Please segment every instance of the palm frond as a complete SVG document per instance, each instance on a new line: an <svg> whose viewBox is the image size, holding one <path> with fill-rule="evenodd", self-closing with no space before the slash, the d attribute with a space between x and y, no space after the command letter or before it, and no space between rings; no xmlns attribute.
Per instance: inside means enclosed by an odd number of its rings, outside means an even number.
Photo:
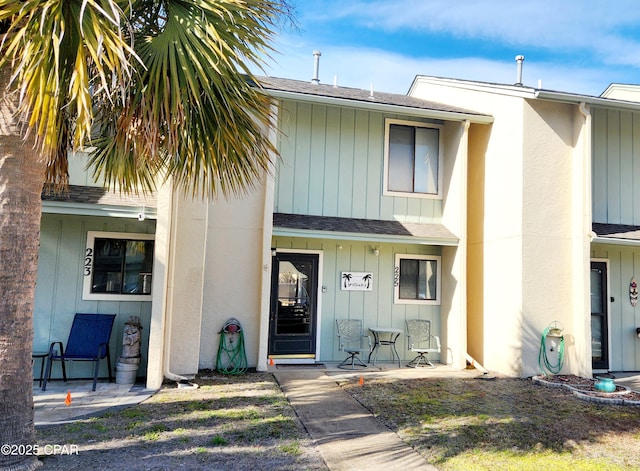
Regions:
<svg viewBox="0 0 640 471"><path fill-rule="evenodd" d="M136 51L145 65L139 69L138 83L132 87L126 105L115 113L111 110L100 114L105 117L118 117L116 121L103 121L104 138L95 143L98 148L92 161L97 177L102 177L111 185L131 192L134 186L154 182L157 172L171 176L186 192L189 188L193 194L208 195L241 193L251 188L259 177L265 174L276 151L264 131L271 123L271 101L253 87L248 64L263 64L262 51L268 50L273 20L279 13L279 3L267 1L205 0L200 1L164 1L162 12L165 19L160 26L154 22L148 27L141 23L136 23ZM133 2L133 8L156 8L155 2ZM147 15L134 12L133 17L140 19Z"/></svg>
<svg viewBox="0 0 640 471"><path fill-rule="evenodd" d="M47 163L47 182L64 185L67 177L66 150L92 144L95 149L90 160L96 180L102 178L108 185L126 192L151 190L161 175L172 175L184 191L205 195L240 193L251 188L267 170L276 151L265 132L272 118L270 100L256 88L250 70L255 66L262 67L272 51L271 44L274 26L288 8L285 0L23 0L0 0L0 24L9 23L9 32L3 45L0 65L13 67L13 81L18 84L22 98L20 109L26 118Z"/></svg>
<svg viewBox="0 0 640 471"><path fill-rule="evenodd" d="M101 82L103 90L112 90L111 83L123 84L129 76L131 59L134 55L122 32L119 22L122 14L121 2L113 0L28 0L22 1L0 0L0 21L11 21L3 43L0 67L13 67L12 82L18 84L21 96L20 111L26 118L31 131L35 133L35 142L47 164L47 182L58 186L65 185L68 177L66 157L68 149L81 148L89 143L93 124L93 104L96 98L94 93L96 82Z"/></svg>

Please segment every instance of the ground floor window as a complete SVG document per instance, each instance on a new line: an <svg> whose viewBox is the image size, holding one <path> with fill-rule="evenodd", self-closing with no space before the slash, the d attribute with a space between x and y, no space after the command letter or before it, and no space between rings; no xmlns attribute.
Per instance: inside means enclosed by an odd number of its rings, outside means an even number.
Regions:
<svg viewBox="0 0 640 471"><path fill-rule="evenodd" d="M402 254L397 254L395 262L395 303L404 304L440 304L440 295L441 265L439 256Z"/></svg>
<svg viewBox="0 0 640 471"><path fill-rule="evenodd" d="M89 232L85 251L83 295L83 299L116 300L142 300L150 297L153 265L154 247L153 235L147 234L113 233L105 232Z"/></svg>

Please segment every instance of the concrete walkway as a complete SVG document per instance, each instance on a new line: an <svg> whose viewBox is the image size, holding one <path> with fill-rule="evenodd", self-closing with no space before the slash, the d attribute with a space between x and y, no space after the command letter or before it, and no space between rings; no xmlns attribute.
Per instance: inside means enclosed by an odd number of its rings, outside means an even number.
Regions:
<svg viewBox="0 0 640 471"><path fill-rule="evenodd" d="M143 385L121 385L100 380L97 384L96 391L92 391L93 381L71 381L67 383L60 381L52 381L47 384L47 390L43 392L36 381L34 381L33 393L34 407L34 418L36 426L42 426L72 422L84 418L101 415L109 411L117 410L137 404L150 397L154 391L144 389ZM70 404L64 403L69 392L71 400Z"/></svg>
<svg viewBox="0 0 640 471"><path fill-rule="evenodd" d="M329 469L342 471L353 470L383 470L400 469L404 471L423 470L437 470L403 441L397 435L382 424L355 400L338 386L335 379L328 376L324 370L286 369L288 370L272 370L275 378L318 448Z"/></svg>

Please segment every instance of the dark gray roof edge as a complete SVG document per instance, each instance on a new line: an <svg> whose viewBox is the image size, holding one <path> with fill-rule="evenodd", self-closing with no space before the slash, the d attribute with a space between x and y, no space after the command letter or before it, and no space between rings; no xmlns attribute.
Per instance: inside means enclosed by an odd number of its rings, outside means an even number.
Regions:
<svg viewBox="0 0 640 471"><path fill-rule="evenodd" d="M155 193L147 195L123 194L100 187L77 185L69 185L65 192L59 193L55 193L45 188L42 194L42 201L70 202L68 203L93 204L130 207L139 207L156 208L157 204L157 196Z"/></svg>
<svg viewBox="0 0 640 471"><path fill-rule="evenodd" d="M599 237L606 238L619 239L636 240L640 241L640 226L619 224L601 223L594 223L592 223L592 231Z"/></svg>
<svg viewBox="0 0 640 471"><path fill-rule="evenodd" d="M283 78L262 76L258 76L256 79L265 91L278 91L310 96L330 98L365 103L396 106L411 109L415 109L481 117L491 117L479 112L430 101L407 95L373 91L373 96L370 90L328 85Z"/></svg>
<svg viewBox="0 0 640 471"><path fill-rule="evenodd" d="M273 216L273 226L279 228L361 234L384 235L423 238L434 238L446 240L457 241L457 237L441 224L408 223L396 221L338 217L279 213L275 212Z"/></svg>

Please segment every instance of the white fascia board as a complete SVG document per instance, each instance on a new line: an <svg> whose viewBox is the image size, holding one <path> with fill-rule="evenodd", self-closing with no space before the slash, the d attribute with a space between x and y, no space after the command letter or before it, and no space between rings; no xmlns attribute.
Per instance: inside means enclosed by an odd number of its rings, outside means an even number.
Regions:
<svg viewBox="0 0 640 471"><path fill-rule="evenodd" d="M495 119L491 116L478 114L451 112L452 111L433 110L380 103L376 103L374 99L370 102L340 98L276 90L268 89L263 92L275 98L315 103L335 106L348 107L390 113L401 114L434 119L450 121L468 121L475 124L491 124Z"/></svg>
<svg viewBox="0 0 640 471"><path fill-rule="evenodd" d="M333 231L317 231L301 229L279 228L273 227L273 236L287 237L306 238L347 240L367 242L394 243L422 245L455 246L459 246L459 239L455 238L442 238L412 237L378 234L341 232Z"/></svg>
<svg viewBox="0 0 640 471"><path fill-rule="evenodd" d="M541 89L524 86L510 85L468 81L455 79L425 76L416 76L407 94L411 95L416 86L421 82L434 84L469 90L505 95L527 99L537 99L551 101L577 104L582 103L604 107L640 111L640 103L607 98Z"/></svg>
<svg viewBox="0 0 640 471"><path fill-rule="evenodd" d="M137 219L139 214L143 211L142 207L134 207L99 205L93 205L54 201L42 201L42 213L53 214L75 215L90 216L107 217L130 218ZM157 213L155 208L150 208L144 207L144 218L153 220L157 219Z"/></svg>
<svg viewBox="0 0 640 471"><path fill-rule="evenodd" d="M597 236L591 240L591 243L594 244L615 245L626 246L640 247L640 240L628 239L617 238L599 237Z"/></svg>
<svg viewBox="0 0 640 471"><path fill-rule="evenodd" d="M419 82L429 83L454 88L476 91L482 91L490 93L512 96L522 98L535 98L536 89L525 86L499 84L484 82L476 82L450 78L446 78L427 76L416 76L409 90L408 95L413 97L412 93Z"/></svg>
<svg viewBox="0 0 640 471"><path fill-rule="evenodd" d="M561 102L578 104L582 102L586 104L610 108L622 109L634 111L640 111L640 103L597 97L558 92L543 90L536 90L535 98L544 100Z"/></svg>

